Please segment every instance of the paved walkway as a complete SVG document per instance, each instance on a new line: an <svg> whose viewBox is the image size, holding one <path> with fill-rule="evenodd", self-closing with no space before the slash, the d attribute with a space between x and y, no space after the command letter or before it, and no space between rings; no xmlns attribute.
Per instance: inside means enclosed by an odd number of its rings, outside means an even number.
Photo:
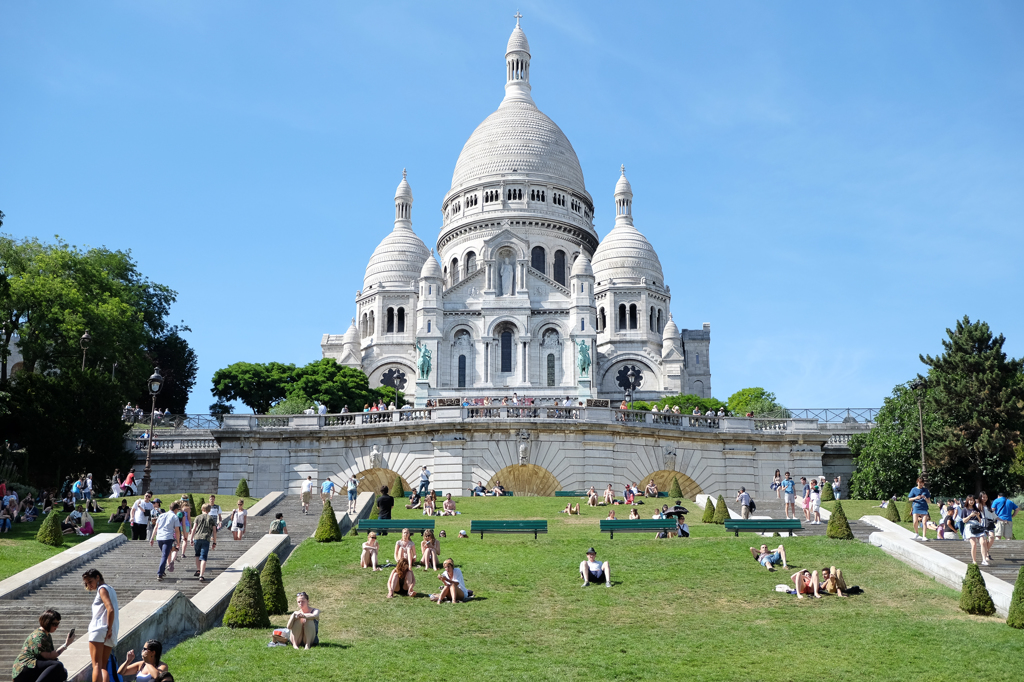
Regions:
<svg viewBox="0 0 1024 682"><path fill-rule="evenodd" d="M767 516L774 519L786 519L783 502L773 497L762 500L755 500L756 510L752 516ZM810 525L804 518L802 508L797 504L797 517L801 522L803 530L796 533L797 537L818 536L824 536L827 529L827 522L823 521L821 525ZM871 533L878 529L854 519L848 519L852 531L856 539L866 542ZM727 507L739 514L739 505L733 500L727 500Z"/></svg>
<svg viewBox="0 0 1024 682"><path fill-rule="evenodd" d="M992 561L990 567L981 566L982 570L1013 585L1024 562L1024 541L1019 540L1009 541L998 539L991 549ZM960 540L952 540L946 541L930 540L926 543L928 547L967 564L972 563L970 542ZM979 548L977 557L980 563L982 559Z"/></svg>

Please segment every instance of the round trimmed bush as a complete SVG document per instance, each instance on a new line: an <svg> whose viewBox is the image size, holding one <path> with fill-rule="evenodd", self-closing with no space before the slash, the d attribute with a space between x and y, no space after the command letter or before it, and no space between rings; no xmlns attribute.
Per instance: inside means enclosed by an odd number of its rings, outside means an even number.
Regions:
<svg viewBox="0 0 1024 682"><path fill-rule="evenodd" d="M279 615L288 613L289 603L284 589L280 561L276 553L272 552L268 557L265 565L260 575L260 581L267 612L270 615Z"/></svg>
<svg viewBox="0 0 1024 682"><path fill-rule="evenodd" d="M968 614L990 616L995 613L995 607L987 588L978 564L970 563L963 581L960 602L960 608Z"/></svg>
<svg viewBox="0 0 1024 682"><path fill-rule="evenodd" d="M725 523L730 517L729 511L722 495L719 495L717 500L713 522L721 525Z"/></svg>
<svg viewBox="0 0 1024 682"><path fill-rule="evenodd" d="M840 501L835 501L835 507L832 511L826 530L826 536L832 539L853 540L854 536L850 527L844 511Z"/></svg>
<svg viewBox="0 0 1024 682"><path fill-rule="evenodd" d="M246 566L243 570L240 580L235 589L223 618L223 625L232 628L270 628L270 622L263 595L259 572L255 568Z"/></svg>
<svg viewBox="0 0 1024 682"><path fill-rule="evenodd" d="M64 545L64 536L61 527L59 514L56 510L52 510L44 519L37 533L36 538L41 543L54 547L60 547Z"/></svg>
<svg viewBox="0 0 1024 682"><path fill-rule="evenodd" d="M900 523L902 519L897 506L897 502L893 500L890 500L885 511L885 518L890 521L896 523Z"/></svg>
<svg viewBox="0 0 1024 682"><path fill-rule="evenodd" d="M239 497L250 497L249 487L245 478L241 478L235 491L235 495Z"/></svg>
<svg viewBox="0 0 1024 682"><path fill-rule="evenodd" d="M324 505L314 537L317 542L336 542L342 540L339 526L332 506L329 499Z"/></svg>
<svg viewBox="0 0 1024 682"><path fill-rule="evenodd" d="M1007 625L1019 629L1024 629L1024 570L1020 570L1018 574L1011 600L1010 606L1008 612Z"/></svg>
<svg viewBox="0 0 1024 682"><path fill-rule="evenodd" d="M702 518L702 523L714 523L714 519L716 511L714 500L709 496L708 496L704 512Z"/></svg>

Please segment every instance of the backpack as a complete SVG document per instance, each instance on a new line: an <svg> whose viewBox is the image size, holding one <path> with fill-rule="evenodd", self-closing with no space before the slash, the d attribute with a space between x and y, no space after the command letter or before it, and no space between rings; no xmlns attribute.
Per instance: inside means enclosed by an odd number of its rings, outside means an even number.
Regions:
<svg viewBox="0 0 1024 682"><path fill-rule="evenodd" d="M124 682L124 677L116 672L119 668L119 664L115 654L112 651L107 661L106 670L109 676L110 682Z"/></svg>
<svg viewBox="0 0 1024 682"><path fill-rule="evenodd" d="M756 510L756 504L752 498L751 500L748 508L751 513L754 513Z"/></svg>

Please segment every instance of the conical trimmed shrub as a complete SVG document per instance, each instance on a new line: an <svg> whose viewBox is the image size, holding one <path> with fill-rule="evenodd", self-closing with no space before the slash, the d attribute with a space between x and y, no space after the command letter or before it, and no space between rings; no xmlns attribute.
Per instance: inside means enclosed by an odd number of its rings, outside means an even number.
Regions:
<svg viewBox="0 0 1024 682"><path fill-rule="evenodd" d="M781 537L780 533L777 531L775 531L772 536L773 537Z"/></svg>
<svg viewBox="0 0 1024 682"><path fill-rule="evenodd" d="M849 540L853 540L854 536L850 527L844 511L840 501L836 501L829 520L826 531L826 537L833 539Z"/></svg>
<svg viewBox="0 0 1024 682"><path fill-rule="evenodd" d="M368 520L375 520L379 519L379 512L378 508L376 504L376 495L374 501L371 506L371 511L368 517Z"/></svg>
<svg viewBox="0 0 1024 682"><path fill-rule="evenodd" d="M966 576L963 581L960 602L960 608L969 614L989 616L995 614L995 606L988 591L979 567L977 564L972 563L968 565Z"/></svg>
<svg viewBox="0 0 1024 682"><path fill-rule="evenodd" d="M722 495L719 495L716 503L716 507L713 522L717 524L724 524L730 517L729 511Z"/></svg>
<svg viewBox="0 0 1024 682"><path fill-rule="evenodd" d="M821 502L835 501L835 497L830 483L826 480L822 480L821 485Z"/></svg>
<svg viewBox="0 0 1024 682"><path fill-rule="evenodd" d="M125 536L128 540L132 540L131 528L126 519L121 522L117 532Z"/></svg>
<svg viewBox="0 0 1024 682"><path fill-rule="evenodd" d="M188 502L190 510L191 518L193 519L202 513L200 508L196 506L195 500L192 494L190 492L188 495Z"/></svg>
<svg viewBox="0 0 1024 682"><path fill-rule="evenodd" d="M714 523L714 519L716 510L713 498L708 496L704 512L702 518L702 523Z"/></svg>
<svg viewBox="0 0 1024 682"><path fill-rule="evenodd" d="M46 516L37 533L36 539L42 543L54 547L60 547L64 545L64 538L61 527L59 514L55 509Z"/></svg>
<svg viewBox="0 0 1024 682"><path fill-rule="evenodd" d="M396 498L400 498L404 496L405 489L404 488L404 482L400 475L396 474L396 478L390 492L391 495Z"/></svg>
<svg viewBox="0 0 1024 682"><path fill-rule="evenodd" d="M328 500L324 505L314 537L317 542L334 542L342 540L339 526L331 502Z"/></svg>
<svg viewBox="0 0 1024 682"><path fill-rule="evenodd" d="M242 575L235 589L223 618L223 625L232 628L270 628L270 623L263 595L259 572L255 568L246 566L243 570Z"/></svg>
<svg viewBox="0 0 1024 682"><path fill-rule="evenodd" d="M276 553L271 552L260 575L260 581L267 613L271 615L279 615L287 613L289 608L289 603L284 590L280 561Z"/></svg>
<svg viewBox="0 0 1024 682"><path fill-rule="evenodd" d="M1018 574L1008 612L1007 625L1019 629L1024 629L1024 570L1020 570Z"/></svg>
<svg viewBox="0 0 1024 682"><path fill-rule="evenodd" d="M245 478L241 478L235 491L235 495L239 497L250 497L249 487Z"/></svg>
<svg viewBox="0 0 1024 682"><path fill-rule="evenodd" d="M897 506L897 502L891 499L885 510L885 518L890 521L896 523L900 523L902 519Z"/></svg>
<svg viewBox="0 0 1024 682"><path fill-rule="evenodd" d="M912 523L913 521L912 504L908 499L903 506L901 513L902 520L903 522Z"/></svg>
<svg viewBox="0 0 1024 682"><path fill-rule="evenodd" d="M681 499L683 496L677 477L673 477L672 484L669 493L669 497L676 499Z"/></svg>

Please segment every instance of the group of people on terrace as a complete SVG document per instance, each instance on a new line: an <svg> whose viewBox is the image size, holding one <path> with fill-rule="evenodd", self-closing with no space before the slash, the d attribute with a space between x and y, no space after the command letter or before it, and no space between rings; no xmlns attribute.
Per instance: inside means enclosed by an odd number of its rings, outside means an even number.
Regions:
<svg viewBox="0 0 1024 682"><path fill-rule="evenodd" d="M839 500L841 496L841 476L835 476L830 484L823 475L819 478L813 478L809 480L805 477L801 477L799 483L802 496L801 504L804 518L810 525L819 525L823 523L820 512L822 487L828 485L832 488L834 499ZM785 519L798 519L796 510L797 496L797 483L788 471L783 475L776 469L770 488L776 492L777 498L784 500Z"/></svg>

